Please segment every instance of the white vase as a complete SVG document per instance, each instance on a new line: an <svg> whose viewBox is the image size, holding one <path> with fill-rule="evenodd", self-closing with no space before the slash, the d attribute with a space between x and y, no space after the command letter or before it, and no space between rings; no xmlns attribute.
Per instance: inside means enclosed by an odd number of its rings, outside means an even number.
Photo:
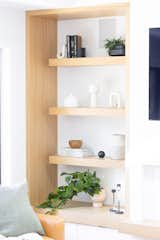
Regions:
<svg viewBox="0 0 160 240"><path fill-rule="evenodd" d="M93 197L91 197L93 205L93 207L100 208L98 207L102 207L104 202L106 198L106 194L105 189L101 189L101 191L99 194L95 194Z"/></svg>
<svg viewBox="0 0 160 240"><path fill-rule="evenodd" d="M98 89L96 85L90 85L88 89L90 96L90 107L96 107L97 105L97 93Z"/></svg>
<svg viewBox="0 0 160 240"><path fill-rule="evenodd" d="M110 151L110 157L114 160L119 160L117 159L121 160L125 159L125 135L121 134L113 134L112 137L112 145Z"/></svg>

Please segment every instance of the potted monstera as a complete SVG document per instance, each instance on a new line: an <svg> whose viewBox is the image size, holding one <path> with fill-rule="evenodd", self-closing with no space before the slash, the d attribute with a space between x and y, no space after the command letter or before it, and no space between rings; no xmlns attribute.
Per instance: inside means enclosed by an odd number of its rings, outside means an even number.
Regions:
<svg viewBox="0 0 160 240"><path fill-rule="evenodd" d="M108 54L111 56L125 56L125 40L121 38L115 38L111 39L106 39L105 41L104 48L108 50Z"/></svg>

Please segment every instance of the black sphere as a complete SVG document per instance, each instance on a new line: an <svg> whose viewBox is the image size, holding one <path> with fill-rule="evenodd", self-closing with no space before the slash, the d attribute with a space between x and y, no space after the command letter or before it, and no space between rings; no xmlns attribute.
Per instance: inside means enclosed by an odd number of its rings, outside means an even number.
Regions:
<svg viewBox="0 0 160 240"><path fill-rule="evenodd" d="M103 151L99 151L98 154L99 159L100 158L104 158L105 156L105 152Z"/></svg>

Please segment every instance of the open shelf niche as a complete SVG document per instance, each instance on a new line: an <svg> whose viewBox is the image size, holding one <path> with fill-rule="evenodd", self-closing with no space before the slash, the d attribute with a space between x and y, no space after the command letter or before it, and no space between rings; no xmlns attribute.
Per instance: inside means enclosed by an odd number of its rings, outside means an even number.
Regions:
<svg viewBox="0 0 160 240"><path fill-rule="evenodd" d="M86 7L66 9L31 11L27 12L27 105L27 175L30 193L30 197L32 204L37 204L45 200L47 196L57 185L57 165L66 166L69 168L75 166L86 168L93 168L101 170L102 169L107 169L107 171L119 171L125 167L125 163L124 159L120 160L112 160L109 158L102 160L95 158L71 158L59 156L58 151L62 144L62 132L60 132L61 124L65 123L65 116L70 116L67 121L75 122L82 121L89 121L92 123L93 116L98 117L99 127L108 125L113 122L120 125L126 118L128 110L127 100L128 90L128 78L127 74L129 61L128 56L129 49L128 40L129 3L117 3L91 7ZM94 18L96 20L102 17L114 17L124 16L126 23L126 31L125 35L126 41L126 56L122 57L112 57L92 56L84 58L64 59L57 59L56 57L59 41L57 45L57 36L59 40L59 32L63 23L71 20L80 21L89 21ZM69 108L59 107L59 94L63 83L65 88L68 83L64 79L65 73L69 74L69 68L72 68L73 76L77 76L72 87L78 86L84 80L82 75L87 72L87 68L92 75L92 71L99 71L94 77L102 78L104 73L110 75L118 73L123 68L127 77L120 77L125 87L124 92L126 92L126 101L125 108L114 109L106 107L88 108L90 107ZM108 228L113 224L117 228L122 218L109 214L103 219L108 221ZM77 219L81 219L81 223L85 223L81 217L77 215L79 208L73 210L73 221L77 222ZM89 214L92 209L89 205L85 210ZM78 76L78 68L80 67L82 76ZM94 211L102 212L101 208ZM63 117L57 120L58 115ZM102 69L103 74L99 75ZM115 72L113 68L117 68ZM104 116L103 120L99 120ZM116 127L114 131L118 131ZM90 224L97 225L92 222ZM78 118L71 118L75 116ZM69 214L69 210L66 214ZM86 118L81 117L86 116Z"/></svg>

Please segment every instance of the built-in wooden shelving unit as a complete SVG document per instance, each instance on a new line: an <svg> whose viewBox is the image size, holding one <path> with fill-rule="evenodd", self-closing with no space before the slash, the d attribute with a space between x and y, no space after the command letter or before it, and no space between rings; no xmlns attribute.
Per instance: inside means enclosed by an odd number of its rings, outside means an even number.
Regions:
<svg viewBox="0 0 160 240"><path fill-rule="evenodd" d="M76 108L58 107L50 107L49 110L49 115L58 115L75 116L104 116L108 117L117 116L125 116L125 108L80 108Z"/></svg>
<svg viewBox="0 0 160 240"><path fill-rule="evenodd" d="M95 157L77 158L73 157L57 156L50 156L49 159L49 163L52 164L63 165L80 166L90 167L103 168L119 168L124 167L124 160L113 160L109 158L100 159Z"/></svg>
<svg viewBox="0 0 160 240"><path fill-rule="evenodd" d="M68 67L77 66L95 66L112 65L118 65L127 63L127 58L124 56L120 57L93 57L75 58L60 58L62 59L53 58L49 59L49 66L58 67L64 66Z"/></svg>
<svg viewBox="0 0 160 240"><path fill-rule="evenodd" d="M124 161L107 159L102 160L95 158L73 158L58 156L54 155L57 150L57 116L83 116L112 117L125 117L126 113L125 108L109 108L105 107L91 108L85 107L75 108L57 107L57 67L92 66L126 65L126 71L128 71L129 57L128 31L129 9L129 3L116 3L97 6L73 8L33 11L27 12L27 59L26 63L27 69L27 123L27 176L30 193L30 198L33 205L37 205L46 199L47 195L57 186L57 170L56 165L60 164L78 166L82 166L100 168L119 168L124 167ZM58 20L103 17L109 17L112 16L124 16L126 19L126 31L125 35L126 45L126 56L120 57L92 57L68 59L57 59L57 32ZM65 221L114 228L118 228L119 224L125 217L124 215L117 215L110 213L108 207L97 209L88 206L84 206L80 208L69 208L60 210L58 214L64 217ZM126 77L126 85L128 85L128 80ZM46 110L49 106L48 116ZM49 161L47 156L50 156ZM126 103L127 112L128 107Z"/></svg>
<svg viewBox="0 0 160 240"><path fill-rule="evenodd" d="M53 156L57 149L57 115L76 116L110 116L116 117L125 115L125 109L99 108L73 108L53 107L49 108L49 114L54 116L51 117L46 114L46 109L50 106L57 106L57 67L62 66L72 67L73 66L84 66L117 65L126 64L126 70L128 73L129 65L129 3L116 3L104 5L85 7L47 10L31 11L27 12L26 43L26 53L27 57L26 61L27 77L26 85L27 107L27 176L31 201L34 206L45 200L49 192L53 191L53 189L57 184L57 172L56 165L61 164L103 168L115 168L124 166L124 161L120 160L115 161L109 159L101 160L93 158L86 158L82 159ZM57 20L104 17L109 17L112 16L126 16L126 57L103 57L64 59L56 59L57 49ZM125 233L132 234L153 239L160 239L160 222L133 222L127 221L125 215L116 215L110 212L108 207L98 208L94 208L87 204L86 206L76 207L59 210L58 215L62 216L66 222L78 223L104 227L115 228ZM128 96L128 77L126 80L126 100ZM48 162L48 155L51 155L49 160L50 164ZM128 104L126 104L127 111L128 113Z"/></svg>

